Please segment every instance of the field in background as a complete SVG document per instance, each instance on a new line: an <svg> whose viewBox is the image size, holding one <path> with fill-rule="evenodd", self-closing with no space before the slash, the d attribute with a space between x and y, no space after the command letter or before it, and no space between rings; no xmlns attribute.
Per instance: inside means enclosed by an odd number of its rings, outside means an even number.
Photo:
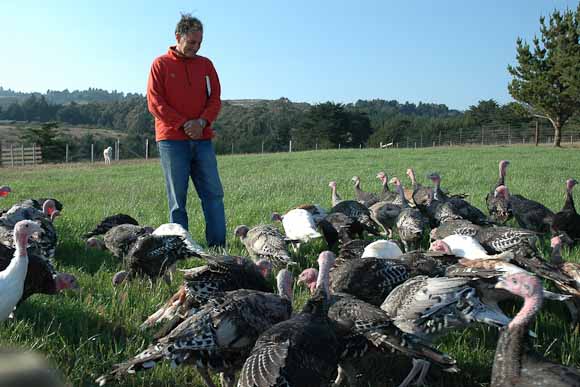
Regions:
<svg viewBox="0 0 580 387"><path fill-rule="evenodd" d="M32 197L55 197L64 203L63 215L56 222L59 238L56 261L59 270L73 273L80 279L81 293L52 297L35 295L17 310L15 320L0 323L0 344L34 349L43 353L63 371L73 386L92 386L95 378L110 369L111 365L129 358L145 348L152 335L137 329L140 323L178 288L179 277L170 287L161 282L151 289L146 281L138 281L114 290L110 278L122 266L107 253L87 251L80 236L92 228L105 216L120 212L130 214L142 223L157 226L167 221L167 205L160 166L157 160L122 162L111 166L83 164L56 165L31 168L0 168L0 185L9 184L15 193L0 203L0 207L7 207L20 200ZM570 177L580 177L580 152L573 149L522 147L503 147L378 150L345 150L220 157L219 162L225 192L229 253L245 254L243 247L233 236L233 229L240 224L252 225L268 222L272 211L284 211L301 203L317 203L330 208L329 180L336 180L342 198L353 198L353 189L349 179L354 175L360 176L363 190L378 192L381 187L375 176L380 169L408 184L405 174L406 167L414 167L420 182L426 183L425 174L436 170L442 174L442 186L450 191L467 193L472 204L484 209L484 197L497 179L497 162L501 159L511 160L507 181L510 191L540 201L555 211L560 209L564 199L564 181ZM438 347L456 357L462 373L450 375L434 371L431 386L488 386L497 333L488 328L474 328L447 336ZM538 351L557 361L580 366L580 337L569 330L564 308L549 302L532 329L539 335L534 342ZM152 386L203 385L191 367L174 370L164 365L152 371L127 377L116 386ZM198 199L193 194L189 200L190 228L194 238L204 243L204 227ZM390 369L379 358L373 365L374 369L384 368L376 385L391 385L393 377L397 383L408 369L406 365ZM295 273L315 261L317 252L325 245L315 242L303 248ZM306 297L305 289L295 289L296 306L301 305ZM576 250L564 253L569 259L579 261L580 253ZM179 264L182 269L200 262L189 261Z"/></svg>

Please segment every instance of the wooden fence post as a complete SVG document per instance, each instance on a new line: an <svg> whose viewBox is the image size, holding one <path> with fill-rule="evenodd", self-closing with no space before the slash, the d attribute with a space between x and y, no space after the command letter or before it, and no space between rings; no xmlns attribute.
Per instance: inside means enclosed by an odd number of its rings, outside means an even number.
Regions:
<svg viewBox="0 0 580 387"><path fill-rule="evenodd" d="M293 152L292 151L292 140L290 140L289 143L289 153Z"/></svg>
<svg viewBox="0 0 580 387"><path fill-rule="evenodd" d="M24 166L24 146L22 143L21 148L21 165Z"/></svg>
<svg viewBox="0 0 580 387"><path fill-rule="evenodd" d="M535 146L538 146L539 144L539 124L537 120L536 119L535 126Z"/></svg>
<svg viewBox="0 0 580 387"><path fill-rule="evenodd" d="M69 161L69 145L67 142L65 149L65 163L68 163Z"/></svg>
<svg viewBox="0 0 580 387"><path fill-rule="evenodd" d="M149 148L149 140L147 137L145 140L145 160L148 160Z"/></svg>
<svg viewBox="0 0 580 387"><path fill-rule="evenodd" d="M32 164L35 165L36 163L36 150L35 143L33 143L32 146Z"/></svg>
<svg viewBox="0 0 580 387"><path fill-rule="evenodd" d="M94 163L94 144L91 144L91 163Z"/></svg>
<svg viewBox="0 0 580 387"><path fill-rule="evenodd" d="M11 167L14 167L14 148L12 143L10 147L11 163Z"/></svg>

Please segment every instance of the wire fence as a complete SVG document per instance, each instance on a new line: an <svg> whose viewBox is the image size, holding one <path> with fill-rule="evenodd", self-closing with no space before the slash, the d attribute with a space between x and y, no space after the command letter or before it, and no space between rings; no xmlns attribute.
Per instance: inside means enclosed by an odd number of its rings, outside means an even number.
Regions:
<svg viewBox="0 0 580 387"><path fill-rule="evenodd" d="M215 141L216 152L220 155L310 151L327 149L378 148L388 149L393 148L415 148L461 146L485 146L550 145L554 139L554 130L550 125L520 126L500 125L433 131L426 133L411 131L405 134L399 134L397 138L387 137L374 143L346 144L323 144L316 141L302 142L294 139L282 144L272 144L266 141L251 141L240 139L231 142L218 137ZM159 158L156 142L148 140L125 142L121 139L112 139L90 144L66 143L50 146L45 145L14 143L0 143L0 167L19 167L32 164L63 163L105 163L104 149L108 147L112 147L111 162L117 162L121 160ZM567 126L562 132L562 145L580 145L580 126Z"/></svg>

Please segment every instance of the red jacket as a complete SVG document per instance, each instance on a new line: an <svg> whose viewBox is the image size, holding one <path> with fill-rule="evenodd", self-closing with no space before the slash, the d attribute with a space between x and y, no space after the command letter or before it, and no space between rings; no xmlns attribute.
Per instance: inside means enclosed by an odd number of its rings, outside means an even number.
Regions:
<svg viewBox="0 0 580 387"><path fill-rule="evenodd" d="M216 120L221 107L220 95L221 91L218 76L210 60L201 56L190 58L183 57L174 51L174 47L170 47L167 54L157 57L152 64L149 76L147 91L148 109L155 118L156 141L167 140L186 140L190 139L185 133L182 126L187 120L203 118L208 122L200 139L210 139L215 137L211 124Z"/></svg>

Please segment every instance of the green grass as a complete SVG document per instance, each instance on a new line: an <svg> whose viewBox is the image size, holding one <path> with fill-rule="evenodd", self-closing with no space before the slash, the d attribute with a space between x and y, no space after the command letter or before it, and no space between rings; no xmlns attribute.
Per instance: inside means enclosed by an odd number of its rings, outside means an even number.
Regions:
<svg viewBox="0 0 580 387"><path fill-rule="evenodd" d="M17 310L15 320L0 323L0 344L33 349L45 354L74 386L92 386L96 377L109 370L112 364L125 360L142 350L151 339L150 333L139 331L138 325L178 288L179 278L170 286L160 283L151 289L145 280L116 289L111 286L111 277L122 265L107 253L86 250L80 236L92 228L105 216L120 212L130 214L142 223L155 226L167 222L167 206L161 170L157 159L146 162L123 162L112 166L80 164L47 166L25 169L0 169L0 185L9 184L14 193L0 203L3 208L28 197L55 197L64 203L63 215L56 222L59 238L56 261L59 270L73 273L79 278L82 291L58 296L34 296ZM252 225L268 222L272 211L284 211L301 203L317 203L330 208L329 180L336 180L342 198L353 198L353 189L349 179L355 174L361 177L363 190L378 192L381 187L375 176L380 169L408 184L405 174L406 167L414 166L419 180L424 183L426 172L439 171L443 178L442 185L454 192L466 192L473 204L483 209L485 195L497 180L497 162L501 159L512 160L507 179L510 191L539 201L556 211L563 205L565 179L577 176L580 154L577 150L523 147L450 148L409 150L348 150L220 157L219 162L224 189L230 254L246 254L241 243L233 237L233 229L240 224ZM438 346L456 357L462 372L454 376L434 371L433 386L479 386L488 384L497 335L493 329L477 327L450 335ZM559 305L548 303L536 322L538 337L534 342L538 351L559 362L580 367L580 338L570 330L564 309ZM176 371L164 365L152 371L126 377L118 386L151 386L202 385L195 371L186 367ZM394 365L383 359L374 359L365 364L367 371L380 378L375 385L389 385L391 378L403 377L408 365ZM204 244L204 223L198 199L192 194L189 201L190 229L194 238ZM316 242L303 248L295 273L314 261L323 244ZM296 305L303 303L306 296L305 289L295 289ZM568 259L578 261L580 254L576 250L565 253ZM193 262L182 262L180 268L192 266Z"/></svg>

